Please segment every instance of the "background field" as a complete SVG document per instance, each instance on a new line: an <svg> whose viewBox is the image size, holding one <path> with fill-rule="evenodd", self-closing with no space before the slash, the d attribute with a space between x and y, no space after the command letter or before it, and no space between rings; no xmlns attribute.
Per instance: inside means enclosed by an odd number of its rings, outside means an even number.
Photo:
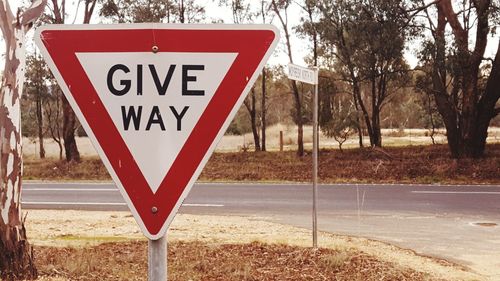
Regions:
<svg viewBox="0 0 500 281"><path fill-rule="evenodd" d="M432 139L428 136L430 131L423 129L382 129L383 141L383 146L396 146L423 145L432 144ZM296 150L297 131L296 126L279 124L271 127L266 131L268 151L279 151L279 132L283 130L284 150ZM253 150L253 138L251 132L240 136L225 135L219 143L216 149L217 152L234 152L241 151L244 146L249 147L249 150ZM82 156L98 156L90 141L87 137L77 137L78 148ZM24 142L23 151L25 156L34 157L38 156L38 139L34 138L24 138ZM45 138L44 143L47 157L59 157L59 148L53 140ZM338 143L332 138L327 137L320 132L320 147L338 149ZM500 143L500 128L496 127L491 127L489 131L488 143ZM304 142L305 148L311 149L312 145L312 126L304 126ZM343 146L343 148L354 148L359 147L357 135L352 135ZM445 129L439 129L435 137L436 143L441 144L446 144ZM365 136L364 140L365 146L369 146L369 139Z"/></svg>

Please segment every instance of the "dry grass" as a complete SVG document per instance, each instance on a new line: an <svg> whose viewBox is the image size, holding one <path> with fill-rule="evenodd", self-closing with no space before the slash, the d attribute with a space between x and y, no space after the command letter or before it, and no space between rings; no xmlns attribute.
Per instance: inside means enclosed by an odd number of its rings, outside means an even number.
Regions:
<svg viewBox="0 0 500 281"><path fill-rule="evenodd" d="M449 158L446 146L437 145L435 146L418 146L398 148L394 147L382 149L352 149L346 150L342 153L336 150L321 150L319 158L319 175L320 181L325 183L338 182L429 183L500 183L500 145L489 145L487 156L479 160L467 159L458 161ZM236 153L214 154L200 177L203 180L231 180L238 181L242 180L261 181L311 181L311 158L309 154L302 158L296 157L293 152L268 152L266 153Z"/></svg>
<svg viewBox="0 0 500 281"><path fill-rule="evenodd" d="M23 179L28 180L61 180L65 181L74 180L109 180L111 179L101 160L95 156L84 158L80 163L57 160L52 158L41 159L35 158L24 158L24 172Z"/></svg>
<svg viewBox="0 0 500 281"><path fill-rule="evenodd" d="M346 182L421 183L443 183L458 184L489 183L496 184L500 183L500 144L490 144L487 148L487 155L481 159L474 159L454 160L449 158L448 151L446 145L398 147L392 147L381 149L347 149L342 152L335 150L322 150L320 154L319 173L320 181L325 183ZM311 181L311 158L310 153L303 157L298 157L291 151L284 152L262 152L258 153L248 152L215 153L211 158L200 176L200 180L205 181L281 181L300 182ZM80 163L69 163L52 159L43 161L31 158L25 160L25 179L52 180L110 180L109 175L99 159L95 157L86 158Z"/></svg>
<svg viewBox="0 0 500 281"><path fill-rule="evenodd" d="M358 280L436 280L425 274L408 268L401 268L391 263L383 261L364 253L351 250L342 252L330 249L319 249L315 251L311 249L280 244L267 244L256 242L245 244L228 244L216 245L199 242L175 242L168 245L168 268L169 280ZM107 243L87 248L70 248L36 247L35 252L39 269L42 276L63 278L69 280L147 280L147 242L143 241L121 243Z"/></svg>
<svg viewBox="0 0 500 281"><path fill-rule="evenodd" d="M383 146L431 145L432 143L430 136L429 130L423 129L382 129L383 141ZM284 138L284 150L291 151L297 149L297 126L277 124L267 128L266 133L266 137L267 141L266 146L269 151L279 151L279 135L282 130ZM216 152L241 152L243 147L253 147L253 137L251 133L239 136L224 135L216 148ZM98 156L88 137L77 137L76 140L80 154L84 157ZM37 139L29 138L24 138L23 154L27 157L36 157L38 154L38 146ZM59 154L59 149L56 143L50 139L45 139L44 144L47 157L57 158ZM320 146L324 149L338 149L338 144L335 140L324 135L320 131ZM500 128L496 127L491 127L488 131L488 143L500 143ZM312 126L304 126L304 143L305 147L311 149L312 145ZM438 144L446 144L445 129L440 129L436 131L435 140ZM358 147L358 139L356 135L352 135L343 146L345 148L354 148ZM364 141L365 146L369 146L369 138L365 136Z"/></svg>

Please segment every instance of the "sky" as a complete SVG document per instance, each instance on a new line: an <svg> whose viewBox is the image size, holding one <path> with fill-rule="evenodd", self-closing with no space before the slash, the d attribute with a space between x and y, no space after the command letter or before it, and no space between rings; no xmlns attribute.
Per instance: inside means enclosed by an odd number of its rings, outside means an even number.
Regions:
<svg viewBox="0 0 500 281"><path fill-rule="evenodd" d="M226 7L219 7L218 0L212 1L203 1L199 0L198 3L205 5L206 13L206 18L205 22L210 23L218 20L222 20L226 23L232 23L232 17L230 9ZM303 66L307 66L303 59L307 56L311 54L311 47L307 40L300 39L292 32L293 35L291 39L292 45L292 52L294 59L294 63ZM285 51L284 37L282 37L280 43L268 63L271 65L288 65L288 58ZM78 13L76 8L79 0L67 0L68 22L82 23L83 17L82 7L79 8ZM303 15L301 8L296 5L291 5L289 12L289 24L291 28L300 24L300 20ZM415 67L418 62L416 56L416 52L419 47L419 42L411 42L408 47L405 56L410 66ZM486 56L492 57L498 45L498 40L489 40ZM29 32L27 41L28 52L34 52L35 47L32 39L33 31ZM98 16L98 8L94 14L91 23L96 24L103 22ZM0 63L3 64L4 50L4 44L0 44ZM16 1L10 0L12 8L15 12L20 1ZM276 17L272 23L281 30L281 25Z"/></svg>
<svg viewBox="0 0 500 281"><path fill-rule="evenodd" d="M206 18L205 22L210 23L221 19L226 23L232 23L232 16L229 8L221 7L214 2L210 1L197 1L206 5ZM292 39L292 50L295 64L305 65L303 58L309 54L310 48L304 41L294 36ZM288 58L285 52L283 39L281 41L272 57L270 59L268 63L272 65L284 65L288 64ZM76 7L78 2L77 0L67 1L67 8L68 12L67 21L70 22L81 23L83 20L83 16L82 7L79 8L78 13L75 18ZM290 26L295 26L300 24L300 8L295 6L290 11L289 15ZM27 44L28 52L33 53L35 48L34 43L32 38L34 33L32 29L28 35ZM3 66L4 60L5 47L4 44L0 44L0 53L1 55L0 62ZM97 16L98 12L95 12L91 21L92 24L98 24L103 21ZM12 9L13 11L17 10L19 2L10 0ZM273 24L280 28L280 23L276 20Z"/></svg>

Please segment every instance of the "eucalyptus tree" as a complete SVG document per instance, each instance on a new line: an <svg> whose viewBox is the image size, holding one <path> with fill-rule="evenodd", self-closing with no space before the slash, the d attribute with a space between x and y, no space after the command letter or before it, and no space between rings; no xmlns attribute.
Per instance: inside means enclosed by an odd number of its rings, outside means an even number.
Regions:
<svg viewBox="0 0 500 281"><path fill-rule="evenodd" d="M380 117L381 111L398 89L407 85L409 81L409 68L403 56L406 42L415 32L407 13L407 1L401 0L319 0L319 8L321 12L321 17L317 27L320 37L320 43L324 54L334 56L334 66L341 75L343 80L351 84L353 98L355 106L360 112L365 124L372 146L381 146L382 142Z"/></svg>
<svg viewBox="0 0 500 281"><path fill-rule="evenodd" d="M268 71L266 66L264 66L260 77L261 85L261 150L266 152L266 139L267 117L267 112L268 106L267 101L268 97L267 93L267 89ZM257 16L260 16L263 24L271 23L273 19L271 12L271 3L266 0L260 0L260 9L257 13Z"/></svg>
<svg viewBox="0 0 500 281"><path fill-rule="evenodd" d="M55 97L61 99L62 111L62 135L64 142L64 146L66 161L80 161L80 153L79 153L75 137L75 133L77 128L78 120L71 106L65 96L61 95L60 97ZM58 24L67 24L67 13L68 3L64 0L49 0L48 8L48 12L44 14L43 21L47 23ZM76 11L78 12L81 4L83 4L83 24L89 24L91 20L97 5L97 0L82 0L77 3ZM51 124L49 125L53 127L57 125ZM55 102L59 103L59 99Z"/></svg>
<svg viewBox="0 0 500 281"><path fill-rule="evenodd" d="M426 74L432 82L431 89L439 112L446 127L448 144L452 157L456 158L479 157L484 155L489 125L492 119L500 114L500 106L498 102L500 98L500 44L490 57L486 54L487 45L500 43L500 39L495 31L500 23L500 1L494 0L454 1L444 0L428 3L420 1L421 6L425 6L424 14L426 19L426 26L431 35L422 51L421 62L424 70L429 69Z"/></svg>
<svg viewBox="0 0 500 281"><path fill-rule="evenodd" d="M273 10L281 25L284 36L286 47L286 53L288 57L290 63L294 63L291 40L291 28L288 15L289 9L292 4L292 0L286 0L280 1L276 0L272 0L271 3L272 10ZM299 89L295 80L290 80L291 91L294 98L294 120L297 125L297 146L298 144L297 155L302 157L304 154L303 131L304 120L303 111L303 99L300 93Z"/></svg>
<svg viewBox="0 0 500 281"><path fill-rule="evenodd" d="M254 142L254 147L255 151L261 151L262 149L260 139L258 124L258 119L262 119L261 113L257 107L257 94L255 89L256 85L254 85L251 90L249 94L244 101L244 105L247 110L250 119L250 123ZM220 3L230 8L231 10L233 23L238 24L250 23L254 21L255 14L252 10L251 6L250 1L240 0L222 0Z"/></svg>
<svg viewBox="0 0 500 281"><path fill-rule="evenodd" d="M32 2L30 6L24 10L20 9L14 15L8 0L0 0L0 26L5 44L5 64L0 87L0 151L1 155L0 168L0 279L5 280L29 278L36 278L37 273L34 261L32 248L27 239L24 221L21 213L22 159L22 140L21 129L20 100L23 90L25 67L25 57L26 33L30 30L37 19L42 13L46 5L46 0Z"/></svg>

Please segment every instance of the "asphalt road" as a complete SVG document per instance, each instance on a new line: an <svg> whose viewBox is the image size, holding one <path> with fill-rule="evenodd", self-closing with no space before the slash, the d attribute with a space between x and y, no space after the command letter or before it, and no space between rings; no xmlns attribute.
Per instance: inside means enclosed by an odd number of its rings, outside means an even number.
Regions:
<svg viewBox="0 0 500 281"><path fill-rule="evenodd" d="M334 233L367 237L392 243L402 247L412 249L422 254L440 257L460 262L482 272L486 272L491 266L500 268L500 226L481 226L481 223L500 224L500 186L382 185L339 184L339 185L319 185L318 223L320 230ZM271 221L303 227L311 228L312 194L311 185L299 184L239 184L201 183L195 185L181 208L180 213L199 214L257 216ZM107 210L112 211L128 209L114 184L36 183L25 183L22 198L24 209L54 209ZM478 259L492 262L479 264ZM492 277L500 279L499 274Z"/></svg>
<svg viewBox="0 0 500 281"><path fill-rule="evenodd" d="M394 211L436 213L446 214L453 213L468 215L500 215L500 186L483 185L479 186L404 185L340 184L336 185L319 185L319 212L326 213L347 211L374 212L383 212ZM310 184L247 184L201 183L194 186L184 203L181 212L203 214L207 212L221 215L242 214L254 215L299 214L310 212L311 208L312 193ZM111 183L25 183L22 198L24 208L35 209L110 210L108 211L128 210L117 188Z"/></svg>

